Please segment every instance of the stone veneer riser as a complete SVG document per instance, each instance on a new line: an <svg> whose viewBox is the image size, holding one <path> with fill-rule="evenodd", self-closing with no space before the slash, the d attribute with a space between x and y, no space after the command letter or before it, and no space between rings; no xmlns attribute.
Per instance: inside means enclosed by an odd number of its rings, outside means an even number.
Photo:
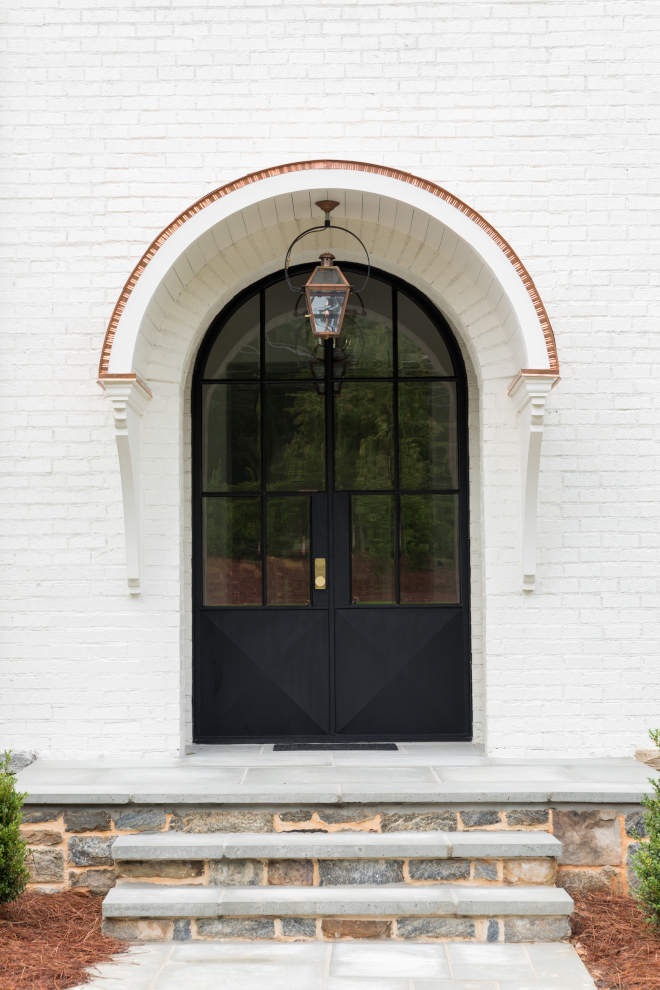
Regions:
<svg viewBox="0 0 660 990"><path fill-rule="evenodd" d="M271 860L255 859L184 861L180 860L128 861L115 860L114 869L119 882L141 881L224 886L338 886L343 885L405 883L412 886L419 885L458 883L466 885L503 884L512 885L525 884L554 885L557 874L556 860L548 857L499 859L365 858L358 859L344 858Z"/></svg>
<svg viewBox="0 0 660 990"><path fill-rule="evenodd" d="M69 805L64 811L56 806L26 806L24 813L24 833L29 842L33 876L32 889L55 891L74 887L87 888L98 894L106 893L117 881L112 857L95 855L88 842L71 843L71 839L98 839L150 831L216 832L351 831L456 831L477 829L487 831L546 831L557 836L564 844L556 883L573 894L590 891L625 893L631 889L630 852L636 848L635 829L644 837L641 806L600 807L592 805L520 808L476 806L462 809L446 806L400 807L351 806L297 810L236 808L210 807Z"/></svg>
<svg viewBox="0 0 660 990"><path fill-rule="evenodd" d="M369 917L361 915L357 917L326 918L294 917L272 918L255 917L185 918L104 918L102 928L105 935L128 941L216 941L226 939L293 941L329 941L363 939L378 940L436 942L463 940L479 942L547 942L566 941L570 935L570 923L567 917L478 917L444 918L421 916L401 918L390 916Z"/></svg>

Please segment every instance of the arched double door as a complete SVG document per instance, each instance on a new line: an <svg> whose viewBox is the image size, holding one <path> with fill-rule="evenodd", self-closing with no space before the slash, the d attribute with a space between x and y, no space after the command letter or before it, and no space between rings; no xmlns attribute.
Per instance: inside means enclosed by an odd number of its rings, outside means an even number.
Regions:
<svg viewBox="0 0 660 990"><path fill-rule="evenodd" d="M351 295L340 340L319 342L312 337L303 302L289 290L282 273L266 279L238 297L214 322L199 353L193 384L194 598L194 731L197 742L299 740L470 739L471 735L468 563L466 382L460 353L445 321L422 295L383 272L373 272L363 294ZM349 280L356 281L362 269L342 264ZM312 266L297 269L303 283Z"/></svg>

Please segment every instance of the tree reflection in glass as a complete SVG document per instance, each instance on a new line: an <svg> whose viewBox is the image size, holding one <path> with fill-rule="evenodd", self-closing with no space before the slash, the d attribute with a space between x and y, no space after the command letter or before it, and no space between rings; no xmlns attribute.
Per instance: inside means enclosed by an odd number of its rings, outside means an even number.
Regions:
<svg viewBox="0 0 660 990"><path fill-rule="evenodd" d="M266 524L267 540L266 544L267 560L267 605L277 605L310 604L310 501L308 497L270 497L266 501L267 520Z"/></svg>
<svg viewBox="0 0 660 990"><path fill-rule="evenodd" d="M458 487L456 411L456 385L452 382L403 383L399 385L398 399L399 405L400 485L405 489L454 489Z"/></svg>
<svg viewBox="0 0 660 990"><path fill-rule="evenodd" d="M325 490L325 414L324 397L311 385L267 385L265 394L266 408L265 422L266 442L266 490L273 491Z"/></svg>
<svg viewBox="0 0 660 990"><path fill-rule="evenodd" d="M318 341L312 332L310 319L306 317L306 303L290 290L285 281L269 287L265 290L265 377L271 379L308 379L314 376L310 367L310 357Z"/></svg>
<svg viewBox="0 0 660 990"><path fill-rule="evenodd" d="M335 490L365 490L392 489L394 485L393 392L393 386L388 383L344 383L339 394L335 395Z"/></svg>
<svg viewBox="0 0 660 990"><path fill-rule="evenodd" d="M391 377L393 372L392 290L390 286L372 277L360 295L353 294L349 297L342 330L333 353L334 378L377 377ZM337 360L339 354L343 360Z"/></svg>
<svg viewBox="0 0 660 990"><path fill-rule="evenodd" d="M260 490L261 484L260 405L260 394L259 385L219 385L203 385L203 490L212 492Z"/></svg>
<svg viewBox="0 0 660 990"><path fill-rule="evenodd" d="M262 605L261 520L261 497L218 497L203 499L204 579L204 605Z"/></svg>
<svg viewBox="0 0 660 990"><path fill-rule="evenodd" d="M458 603L458 498L437 492L458 489L456 382L436 380L455 376L447 347L435 324L409 296L373 275L362 293L350 295L340 339L324 343L313 336L304 299L289 291L285 281L267 287L240 306L216 336L204 369L204 378L218 383L202 385L202 489L209 493L255 493L255 497L204 498L204 601L210 605L262 604L262 553L266 560L266 596L268 605L305 605L311 598L310 498L293 493L326 490L326 404L334 408L334 489L351 492L351 600L356 604ZM399 586L397 599L395 519L399 518ZM260 352L260 319L262 300L265 314L265 349ZM335 383L326 395L326 360ZM267 526L262 535L262 512Z"/></svg>
<svg viewBox="0 0 660 990"><path fill-rule="evenodd" d="M233 379L260 378L260 333L259 296L257 295L244 303L229 319L218 336L207 359L203 377L216 380Z"/></svg>
<svg viewBox="0 0 660 990"><path fill-rule="evenodd" d="M454 373L452 362L444 340L433 323L417 304L401 292L397 292L398 308L398 356L399 372L400 376L421 377L433 376L442 377L452 377Z"/></svg>
<svg viewBox="0 0 660 990"><path fill-rule="evenodd" d="M400 499L400 599L402 603L459 603L458 515L458 497L453 495L401 494Z"/></svg>
<svg viewBox="0 0 660 990"><path fill-rule="evenodd" d="M395 554L394 495L352 495L351 500L351 596L353 604L396 603L395 581Z"/></svg>

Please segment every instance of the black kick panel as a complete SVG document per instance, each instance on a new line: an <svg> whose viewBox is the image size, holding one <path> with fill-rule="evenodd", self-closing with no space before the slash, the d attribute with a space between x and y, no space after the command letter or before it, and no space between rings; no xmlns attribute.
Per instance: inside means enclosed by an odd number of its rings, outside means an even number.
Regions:
<svg viewBox="0 0 660 990"><path fill-rule="evenodd" d="M204 673L204 689L199 696L200 712L199 738L223 736L257 736L322 735L328 733L328 612L297 609L253 612L245 609L203 612L200 617L201 661Z"/></svg>
<svg viewBox="0 0 660 990"><path fill-rule="evenodd" d="M335 614L336 674L336 716L338 733L352 735L420 735L437 733L439 725L444 733L462 735L468 730L467 685L463 660L464 654L463 615L461 610L435 609L409 607L404 609L336 609Z"/></svg>

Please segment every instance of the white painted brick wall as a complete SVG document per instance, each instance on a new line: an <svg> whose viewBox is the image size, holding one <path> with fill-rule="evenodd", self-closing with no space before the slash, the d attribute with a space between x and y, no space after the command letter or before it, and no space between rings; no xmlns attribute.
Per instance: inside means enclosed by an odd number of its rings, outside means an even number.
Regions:
<svg viewBox="0 0 660 990"><path fill-rule="evenodd" d="M288 161L325 157L365 160L408 170L440 183L485 215L515 248L535 279L556 331L563 380L550 399L541 475L538 591L527 597L509 590L520 561L491 518L486 552L488 743L499 754L573 752L628 755L660 721L658 488L660 480L657 155L660 10L653 2L404 3L339 2L330 6L278 0L91 4L82 0L5 0L3 120L5 215L2 357L2 631L0 744L52 754L175 752L179 745L181 622L180 542L183 523L175 485L151 492L145 531L151 559L148 593L136 601L126 595L119 474L109 404L94 381L105 327L125 278L154 236L178 213L207 191L250 171ZM161 446L163 472L171 478L180 470L180 452L156 429L149 442ZM482 421L484 460L511 457L499 443L497 425ZM153 408L166 422L177 396L156 382ZM503 491L500 520L506 531L511 510Z"/></svg>

